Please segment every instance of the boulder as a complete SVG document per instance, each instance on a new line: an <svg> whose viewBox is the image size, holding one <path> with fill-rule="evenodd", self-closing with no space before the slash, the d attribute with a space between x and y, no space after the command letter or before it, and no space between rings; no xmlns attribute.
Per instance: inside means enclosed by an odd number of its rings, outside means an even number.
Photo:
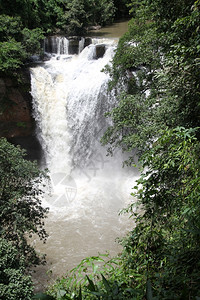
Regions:
<svg viewBox="0 0 200 300"><path fill-rule="evenodd" d="M101 45L96 45L96 57L94 58L98 59L103 57L105 53L106 49L104 44L99 44Z"/></svg>

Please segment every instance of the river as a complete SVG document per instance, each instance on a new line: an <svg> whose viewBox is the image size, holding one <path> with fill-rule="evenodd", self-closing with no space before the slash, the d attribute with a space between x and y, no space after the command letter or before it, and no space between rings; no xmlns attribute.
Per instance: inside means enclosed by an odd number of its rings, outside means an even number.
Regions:
<svg viewBox="0 0 200 300"><path fill-rule="evenodd" d="M116 255L121 249L119 244L115 241L117 237L121 237L127 233L131 225L128 216L119 216L118 212L129 204L131 200L130 192L138 175L136 170L122 167L122 163L125 157L119 150L113 157L106 156L106 147L101 147L100 138L111 121L105 118L104 114L115 106L117 101L113 95L109 96L107 92L108 75L102 72L103 67L111 61L117 45L118 38L127 28L127 22L121 22L92 33L92 39L90 45L83 47L84 39L80 39L78 54L69 54L69 40L61 37L54 39L54 53L48 53L50 60L31 69L31 79L34 115L37 125L37 135L44 152L44 156L41 165L48 168L51 180L51 194L46 190L42 201L44 206L50 207L49 216L45 222L45 226L49 236L47 243L43 244L36 238L31 242L39 252L47 254L47 266L39 266L34 276L34 282L39 291L47 285L48 277L46 270L51 274L51 280L64 274L79 263L85 257L109 251L111 256ZM97 48L101 49L100 56L97 56Z"/></svg>

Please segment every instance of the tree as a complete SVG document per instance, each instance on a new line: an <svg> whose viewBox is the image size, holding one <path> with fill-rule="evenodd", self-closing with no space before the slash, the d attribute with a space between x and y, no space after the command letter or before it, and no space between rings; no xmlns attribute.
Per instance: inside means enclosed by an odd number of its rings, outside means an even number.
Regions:
<svg viewBox="0 0 200 300"><path fill-rule="evenodd" d="M24 256L26 266L40 263L41 259L37 254L32 246L28 244L27 237L33 234L37 234L39 238L45 241L47 236L47 234L44 228L44 224L43 219L47 216L48 209L41 207L42 184L46 176L45 172L39 170L36 163L31 162L24 159L25 151L8 143L3 137L0 141L0 206L0 227L1 237L10 242L18 251L19 255Z"/></svg>
<svg viewBox="0 0 200 300"><path fill-rule="evenodd" d="M0 71L6 73L11 73L14 71L15 71L21 67L26 57L26 53L23 48L20 42L17 42L13 40L11 40L7 42L0 42Z"/></svg>
<svg viewBox="0 0 200 300"><path fill-rule="evenodd" d="M68 34L80 34L83 30L84 27L86 23L87 17L87 13L85 10L84 1L82 0L72 0L74 1L67 2L65 5L65 12L62 18L63 22L63 27Z"/></svg>
<svg viewBox="0 0 200 300"><path fill-rule="evenodd" d="M85 34L87 27L91 25L104 25L109 23L113 21L114 13L115 13L115 9L113 1L106 0L102 0L97 3L93 0L89 0L85 1L81 0L74 0L70 2L63 3L64 7L64 11L63 15L59 19L57 25L59 25L61 29L68 34Z"/></svg>
<svg viewBox="0 0 200 300"><path fill-rule="evenodd" d="M200 176L199 160L200 148L200 144L196 137L196 129L187 129L179 127L174 129L162 132L161 136L154 144L151 150L145 153L143 157L143 164L144 170L138 181L133 194L138 200L136 206L140 208L135 214L134 203L130 207L136 222L136 226L131 232L124 245L127 258L127 268L134 270L139 270L140 278L135 282L136 286L140 280L150 281L154 292L152 293L159 299L196 299L200 294L200 283L198 273L200 262L199 248L200 220L200 207L199 196L200 188L199 184ZM146 290L144 284L142 289Z"/></svg>
<svg viewBox="0 0 200 300"><path fill-rule="evenodd" d="M0 43L1 47L0 48L0 72L6 74L12 75L18 69L23 66L28 57L34 54L41 54L41 41L44 37L43 32L40 28L36 28L31 30L27 28L23 28L22 22L20 17L13 17L6 15L0 15Z"/></svg>
<svg viewBox="0 0 200 300"><path fill-rule="evenodd" d="M115 90L120 104L111 112L107 114L113 121L113 125L109 127L103 138L103 143L109 145L109 151L112 152L116 147L120 147L125 151L131 151L137 147L139 154L150 148L155 138L159 136L159 129L174 128L177 126L194 127L199 127L200 104L199 99L200 88L199 83L200 72L199 67L199 27L200 15L199 8L200 6L199 1L187 2L177 1L176 14L172 14L176 5L170 2L166 7L166 14L161 14L160 11L165 9L165 3L162 1L147 1L145 0L140 2L136 1L132 1L132 6L135 17L131 20L128 32L121 39L111 66L107 67L106 70L111 76L110 88Z"/></svg>
<svg viewBox="0 0 200 300"><path fill-rule="evenodd" d="M33 288L31 278L26 273L24 261L24 257L19 255L18 249L9 242L4 239L0 238L0 287L1 299L8 300L20 300L22 299L31 300L33 295Z"/></svg>
<svg viewBox="0 0 200 300"><path fill-rule="evenodd" d="M93 0L91 1L92 0L88 1L89 5L89 8L90 16L88 19L89 22L88 23L92 25L105 25L111 23L113 20L116 9L115 4L114 6L113 0L100 0L98 3L98 7L96 4Z"/></svg>

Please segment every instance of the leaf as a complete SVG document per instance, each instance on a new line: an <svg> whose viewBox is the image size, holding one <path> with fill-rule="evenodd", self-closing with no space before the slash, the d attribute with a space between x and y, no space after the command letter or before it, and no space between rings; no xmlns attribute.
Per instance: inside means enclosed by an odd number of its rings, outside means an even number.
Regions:
<svg viewBox="0 0 200 300"><path fill-rule="evenodd" d="M153 300L152 289L151 282L152 281L148 280L146 286L147 300Z"/></svg>
<svg viewBox="0 0 200 300"><path fill-rule="evenodd" d="M82 300L82 292L81 287L80 285L79 294L77 300Z"/></svg>
<svg viewBox="0 0 200 300"><path fill-rule="evenodd" d="M57 298L59 299L63 297L66 293L66 291L61 289L62 290L58 290L57 293Z"/></svg>
<svg viewBox="0 0 200 300"><path fill-rule="evenodd" d="M105 287L108 292L110 291L110 285L106 278L105 278L103 274L100 275L102 275L103 283Z"/></svg>
<svg viewBox="0 0 200 300"><path fill-rule="evenodd" d="M86 276L89 283L87 287L90 291L95 292L96 290L95 286L93 282L88 276L87 274Z"/></svg>

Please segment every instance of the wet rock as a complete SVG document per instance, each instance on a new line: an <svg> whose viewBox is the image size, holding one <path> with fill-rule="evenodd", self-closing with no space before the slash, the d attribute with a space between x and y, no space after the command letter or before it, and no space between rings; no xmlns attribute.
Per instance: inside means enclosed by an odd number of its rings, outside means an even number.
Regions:
<svg viewBox="0 0 200 300"><path fill-rule="evenodd" d="M96 45L96 57L94 58L98 59L103 57L105 53L105 49L106 51L105 46L106 45L102 44L100 45Z"/></svg>
<svg viewBox="0 0 200 300"><path fill-rule="evenodd" d="M91 43L92 45L92 38L88 37L86 37L84 43L84 48L90 45Z"/></svg>
<svg viewBox="0 0 200 300"><path fill-rule="evenodd" d="M79 52L79 42L81 39L81 37L75 36L71 37L68 37L69 43L68 54L75 55L73 54L78 54Z"/></svg>

